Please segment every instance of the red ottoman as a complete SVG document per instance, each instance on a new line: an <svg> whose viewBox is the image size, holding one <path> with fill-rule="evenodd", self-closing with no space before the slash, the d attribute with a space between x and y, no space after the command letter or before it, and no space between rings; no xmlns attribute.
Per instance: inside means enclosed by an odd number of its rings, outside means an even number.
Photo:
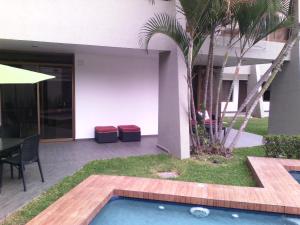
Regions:
<svg viewBox="0 0 300 225"><path fill-rule="evenodd" d="M117 128L112 126L99 126L95 127L95 141L99 143L110 143L117 142L118 139L117 134Z"/></svg>
<svg viewBox="0 0 300 225"><path fill-rule="evenodd" d="M140 141L141 139L141 131L140 127L139 127L135 125L122 125L118 126L119 135L119 139L124 142L131 142Z"/></svg>

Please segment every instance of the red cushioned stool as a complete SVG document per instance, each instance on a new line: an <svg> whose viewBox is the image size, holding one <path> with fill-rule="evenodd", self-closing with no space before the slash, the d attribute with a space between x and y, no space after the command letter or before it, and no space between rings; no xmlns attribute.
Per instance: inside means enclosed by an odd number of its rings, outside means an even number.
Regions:
<svg viewBox="0 0 300 225"><path fill-rule="evenodd" d="M117 134L117 128L112 126L99 126L95 127L95 141L99 143L110 143L117 142L118 139Z"/></svg>
<svg viewBox="0 0 300 225"><path fill-rule="evenodd" d="M118 126L119 135L119 139L124 142L131 142L140 141L141 139L141 131L140 127L139 127L135 125L122 125Z"/></svg>

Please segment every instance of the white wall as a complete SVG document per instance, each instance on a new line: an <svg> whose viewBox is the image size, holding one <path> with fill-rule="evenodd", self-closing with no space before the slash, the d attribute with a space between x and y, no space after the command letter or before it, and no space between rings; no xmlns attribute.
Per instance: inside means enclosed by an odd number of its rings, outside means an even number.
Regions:
<svg viewBox="0 0 300 225"><path fill-rule="evenodd" d="M267 117L269 116L270 102L268 101L263 101L263 98L261 98L261 102L263 110L262 118L263 117ZM258 65L260 69L260 72L259 77L261 78L266 71L270 68L271 64L260 64L262 65Z"/></svg>
<svg viewBox="0 0 300 225"><path fill-rule="evenodd" d="M232 112L236 112L238 109L239 90L239 80L238 80L234 82L233 96L232 101L229 102L227 108L226 113L227 111L226 116L232 116L235 114ZM221 102L221 109L223 113L226 103L227 102ZM234 79L230 79L231 77L228 79L225 78L228 76L224 76L224 80L232 80Z"/></svg>
<svg viewBox="0 0 300 225"><path fill-rule="evenodd" d="M135 124L141 127L142 131L142 135L156 135L158 131L158 54L146 55L139 57L135 56L99 55L83 54L75 54L75 115L76 139L89 138L94 137L94 126L108 125Z"/></svg>
<svg viewBox="0 0 300 225"><path fill-rule="evenodd" d="M254 111L253 116L259 117L268 117L269 115L270 102L267 102L263 101L263 97L262 97L259 102L255 110ZM255 72L251 75L255 77L252 78L255 79L255 83L254 83L248 88L252 89L254 84L255 86L258 81L259 81L266 71L270 68L271 64L258 64L260 65L253 66L254 71ZM259 92L261 89L260 87Z"/></svg>
<svg viewBox="0 0 300 225"><path fill-rule="evenodd" d="M138 37L142 26L154 13L163 12L171 14L175 14L175 6L174 2L157 1L155 5L150 4L148 0L65 0L28 0L24 1L16 0L0 0L1 9L0 10L0 26L1 28L0 39L26 40L48 42L77 44L134 48L139 48L138 41Z"/></svg>

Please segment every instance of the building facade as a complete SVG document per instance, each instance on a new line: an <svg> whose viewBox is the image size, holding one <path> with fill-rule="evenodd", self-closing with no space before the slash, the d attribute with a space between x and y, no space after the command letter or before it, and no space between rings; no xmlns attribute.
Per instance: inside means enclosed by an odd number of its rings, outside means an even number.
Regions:
<svg viewBox="0 0 300 225"><path fill-rule="evenodd" d="M156 13L162 12L178 17L182 16L176 12L176 2L157 1L155 5L149 4L149 0L94 0L86 1L80 0L66 1L33 0L21 1L14 0L6 1L2 0L0 18L0 63L54 75L57 78L35 85L5 85L1 87L1 126L13 126L17 121L18 128L24 136L37 131L45 141L86 139L94 137L94 127L100 125L136 124L141 127L142 135L158 135L157 146L182 159L190 156L187 86L185 76L186 70L181 53L171 40L161 35L156 35L151 42L148 55L138 44L140 29L147 20ZM242 74L249 83L244 85L242 77L237 85L229 110L235 110L238 103L236 92L241 89L237 86L249 87L251 82L259 77L258 67L253 65L260 63L268 63L275 59L282 47L283 43L266 39L246 54L245 61L250 74ZM221 65L225 49L226 36L217 41L215 64ZM208 45L206 41L196 61L198 65L205 65L207 57ZM235 65L235 48L230 52L229 65ZM232 68L228 68L226 80L230 81ZM266 106L262 114L268 111Z"/></svg>
<svg viewBox="0 0 300 225"><path fill-rule="evenodd" d="M242 105L248 94L255 86L260 79L270 66L272 64L257 64L255 65L241 66L240 71L237 81L234 81L234 75L235 67L227 67L224 72L223 91L222 90L223 96L223 100L226 100L221 103L221 108L223 112L225 107L231 84L234 82L234 88L232 96L230 101L227 107L226 114L224 114L228 117L234 116L238 109ZM269 117L270 98L271 94L268 89L260 100L253 114L254 117L260 118ZM242 114L246 112L248 108L245 108Z"/></svg>
<svg viewBox="0 0 300 225"><path fill-rule="evenodd" d="M300 94L300 45L298 40L291 53L290 60L284 64L283 68L276 77L273 82L271 86L271 92L272 92L270 109L269 126L269 134L275 134L300 135L300 121L298 117L300 106L299 96ZM300 5L298 1L296 1L296 5L297 13L296 17L300 23Z"/></svg>

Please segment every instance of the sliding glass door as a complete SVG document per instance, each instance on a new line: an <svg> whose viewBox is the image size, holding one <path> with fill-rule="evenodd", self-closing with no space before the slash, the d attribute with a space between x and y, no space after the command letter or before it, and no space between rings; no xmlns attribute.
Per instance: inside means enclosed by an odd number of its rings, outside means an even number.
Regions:
<svg viewBox="0 0 300 225"><path fill-rule="evenodd" d="M73 134L72 126L73 122L72 115L72 110L73 106L72 99L72 67L56 66L40 66L39 71L46 74L50 74L55 76L57 78L46 81L39 83L40 121L40 130L41 138L46 139L59 139L72 138Z"/></svg>
<svg viewBox="0 0 300 225"><path fill-rule="evenodd" d="M39 133L42 139L50 140L69 139L73 138L73 65L54 65L28 63L24 64L17 64L9 63L8 65L52 75L56 78L36 84L0 85L1 105L1 118L0 122L3 129L1 130L12 131L7 136L15 137L17 136L24 137Z"/></svg>
<svg viewBox="0 0 300 225"><path fill-rule="evenodd" d="M1 94L1 119L2 135L8 137L26 137L38 133L38 129L37 90L37 85L27 84L7 84L0 86ZM37 71L37 66L31 65L32 66L27 65L25 66L18 64L12 64L11 66L30 70Z"/></svg>

